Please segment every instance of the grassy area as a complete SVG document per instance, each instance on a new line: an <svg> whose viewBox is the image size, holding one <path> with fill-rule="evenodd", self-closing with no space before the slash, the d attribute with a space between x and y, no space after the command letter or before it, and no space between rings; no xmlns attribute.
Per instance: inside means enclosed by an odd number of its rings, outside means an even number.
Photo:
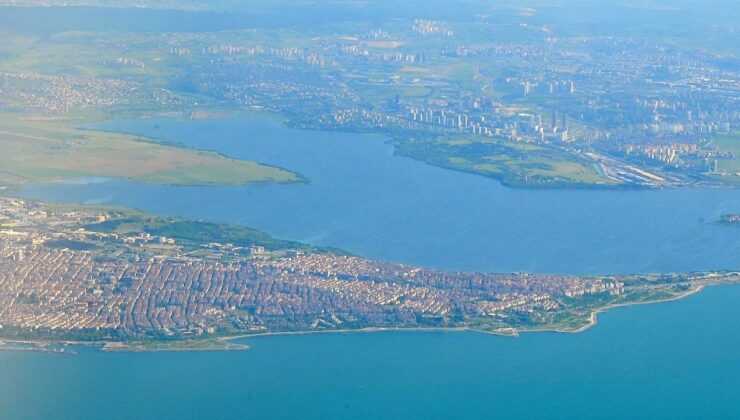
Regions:
<svg viewBox="0 0 740 420"><path fill-rule="evenodd" d="M527 187L588 187L613 185L612 181L602 177L590 163L557 149L538 145L496 139L453 136L442 136L434 138L406 138L396 143L398 153L419 159L431 164L457 170L475 173L500 179L505 185Z"/></svg>
<svg viewBox="0 0 740 420"><path fill-rule="evenodd" d="M109 219L102 222L85 225L85 229L95 232L114 233L125 236L130 235L136 235L143 232L158 236L162 236L174 239L181 245L189 249L200 249L203 245L211 243L230 244L241 247L261 246L270 251L278 251L287 249L300 250L306 252L326 252L342 254L347 254L343 251L334 248L322 247L314 247L301 242L279 239L259 230L239 225L228 224L189 220L181 218L156 216L147 214L137 210L117 207L49 204L48 209L57 212L83 211L92 214L101 213L108 214Z"/></svg>
<svg viewBox="0 0 740 420"><path fill-rule="evenodd" d="M717 151L727 156L717 158L717 165L718 173L709 175L710 177L718 180L724 183L732 184L740 186L740 134L734 134L720 135L715 137L707 143L705 147Z"/></svg>
<svg viewBox="0 0 740 420"><path fill-rule="evenodd" d="M374 83L368 80L352 79L348 84L351 88L369 102L382 103L392 98L396 95L406 98L421 98L430 96L433 92L432 88L424 86L420 86L412 84L392 83L384 78L385 82Z"/></svg>
<svg viewBox="0 0 740 420"><path fill-rule="evenodd" d="M241 185L264 182L294 182L302 180L299 175L282 169L247 161L232 159L216 153L186 149L154 143L129 135L76 129L70 127L60 120L31 120L5 115L0 117L0 182L10 184L29 182L45 182L78 177L114 177L155 184L182 185Z"/></svg>

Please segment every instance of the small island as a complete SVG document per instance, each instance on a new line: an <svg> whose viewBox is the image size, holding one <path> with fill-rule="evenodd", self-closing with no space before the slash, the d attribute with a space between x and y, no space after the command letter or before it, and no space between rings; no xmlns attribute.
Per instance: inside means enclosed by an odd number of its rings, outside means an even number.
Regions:
<svg viewBox="0 0 740 420"><path fill-rule="evenodd" d="M740 226L740 214L727 214L720 217L719 222L720 224L727 225Z"/></svg>

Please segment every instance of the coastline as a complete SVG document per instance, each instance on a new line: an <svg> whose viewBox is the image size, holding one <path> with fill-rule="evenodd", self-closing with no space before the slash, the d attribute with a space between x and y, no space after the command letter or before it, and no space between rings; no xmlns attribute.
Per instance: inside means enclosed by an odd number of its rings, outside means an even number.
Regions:
<svg viewBox="0 0 740 420"><path fill-rule="evenodd" d="M735 283L712 283L714 284L698 285L681 294L664 299L645 301L612 304L592 310L589 315L587 324L572 330L557 328L527 328L519 329L512 327L506 327L495 330L485 330L467 327L371 327L355 329L343 329L312 331L280 331L249 334L242 334L226 338L227 341L263 337L289 335L323 334L338 333L342 334L349 333L403 332L468 332L486 334L505 337L517 337L522 333L551 332L569 334L575 334L583 332L597 325L597 318L599 314L615 308L661 303L680 300L698 293L708 286L716 286Z"/></svg>
<svg viewBox="0 0 740 420"><path fill-rule="evenodd" d="M664 299L653 300L633 302L616 303L592 310L589 315L588 319L588 323L578 328L572 330L562 329L527 329L519 331L516 333L539 332L553 332L571 334L578 334L598 325L598 315L614 308L653 304L663 303L667 302L680 300L698 293L703 290L706 286L713 286L733 283L716 283L718 284L697 285L693 288L685 292L675 296Z"/></svg>
<svg viewBox="0 0 740 420"><path fill-rule="evenodd" d="M98 351L111 352L158 352L217 351L243 351L251 349L248 344L233 341L263 337L297 335L399 332L405 333L422 332L462 332L479 333L505 337L517 337L522 333L552 332L556 333L577 334L596 326L598 322L598 315L611 309L623 307L661 303L680 300L699 293L706 287L734 283L709 283L711 284L696 285L685 292L665 299L611 304L591 311L586 324L575 329L551 328L501 328L497 330L485 330L467 327L372 327L353 329L342 329L311 331L281 331L240 334L232 336L205 338L201 340L136 342L104 341L92 341L88 342L74 341L18 340L0 338L0 351L33 351L74 354L76 352L64 350L68 347L97 347ZM6 349L1 346L14 343L31 345L36 346L26 349ZM63 349L59 351L44 350L47 346L59 346ZM221 346L197 346L205 343L215 343ZM148 347L152 345L167 345L161 348Z"/></svg>
<svg viewBox="0 0 740 420"><path fill-rule="evenodd" d="M549 297L556 300L557 305L549 307L541 316L516 318L512 321L495 317L500 311L492 313L478 313L473 317L452 318L443 316L435 322L438 326L420 326L418 321L390 320L386 322L374 322L386 326L360 326L370 324L361 321L348 326L353 327L359 324L360 328L342 328L341 323L322 330L316 330L305 323L285 323L278 325L262 322L243 325L243 329L228 329L223 323L209 335L159 335L136 329L122 331L140 331L138 336L117 330L95 332L87 330L63 329L41 332L20 328L5 330L0 329L0 342L9 343L5 348L16 347L21 350L63 350L70 346L97 347L105 351L183 351L244 350L249 347L234 340L261 336L298 334L366 332L466 331L505 336L516 336L524 332L552 332L575 333L582 332L596 325L598 314L617 307L677 300L697 293L708 285L740 283L740 272L729 270L725 271L657 274L645 274L646 278L636 282L634 286L616 294L605 294L592 299L578 300L559 299L569 295L554 291ZM191 238L185 235L185 239L167 232L166 237L173 237L200 244L208 242L210 238ZM613 279L608 288L596 289L596 293L605 293L604 290L614 290ZM117 208L124 213L122 217L128 212L135 214L141 210ZM276 329L293 327L293 330L267 330L272 324ZM60 208L86 206L55 204ZM626 276L626 283L630 284L631 276ZM137 231L146 229L140 225ZM661 280L664 275L668 276L666 280ZM101 208L99 204L91 208Z"/></svg>

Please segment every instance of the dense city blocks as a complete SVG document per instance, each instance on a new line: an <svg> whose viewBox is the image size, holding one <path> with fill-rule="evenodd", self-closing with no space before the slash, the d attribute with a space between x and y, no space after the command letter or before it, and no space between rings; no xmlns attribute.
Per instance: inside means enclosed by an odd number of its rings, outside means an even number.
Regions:
<svg viewBox="0 0 740 420"><path fill-rule="evenodd" d="M132 341L148 339L180 340L272 332L337 330L379 328L461 328L506 334L539 329L576 331L594 323L594 312L611 305L663 300L690 293L706 285L740 281L738 272L723 272L665 275L588 277L558 275L455 273L380 262L276 239L255 231L243 232L238 227L204 224L204 231L219 232L200 244L181 225L195 222L154 217L122 209L51 206L2 197L0 204L0 331L4 338L72 341Z"/></svg>

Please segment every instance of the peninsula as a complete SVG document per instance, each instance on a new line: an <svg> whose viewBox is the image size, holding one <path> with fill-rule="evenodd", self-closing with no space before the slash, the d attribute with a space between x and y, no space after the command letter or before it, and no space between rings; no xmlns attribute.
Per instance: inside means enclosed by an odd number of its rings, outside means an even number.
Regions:
<svg viewBox="0 0 740 420"><path fill-rule="evenodd" d="M309 332L398 328L410 329L429 328L463 329L510 335L523 331L580 331L595 323L595 314L608 307L673 299L695 292L704 286L740 282L739 271L650 275L582 276L516 273L504 274L449 272L371 260L328 249L277 239L258 231L242 227L153 216L136 211L117 208L51 205L11 198L0 198L0 339L8 341L105 343L108 350L235 349L228 337L281 332Z"/></svg>
<svg viewBox="0 0 740 420"><path fill-rule="evenodd" d="M169 144L157 143L134 135L78 129L74 127L78 120L67 118L36 118L20 115L0 115L0 184L12 185L69 180L82 177L112 177L154 184L207 186L216 185L242 185L271 182L277 183L300 182L303 178L294 172L254 162L230 158L218 153L179 147Z"/></svg>

